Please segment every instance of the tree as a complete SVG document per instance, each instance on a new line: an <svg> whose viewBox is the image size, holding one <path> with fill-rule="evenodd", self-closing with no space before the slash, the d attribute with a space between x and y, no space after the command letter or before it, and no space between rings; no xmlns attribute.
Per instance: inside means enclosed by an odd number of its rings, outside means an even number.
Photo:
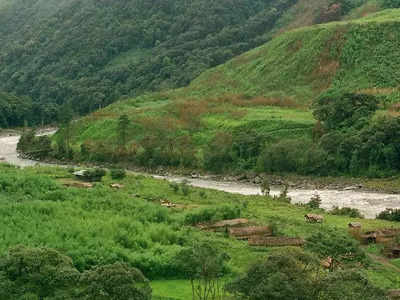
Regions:
<svg viewBox="0 0 400 300"><path fill-rule="evenodd" d="M119 140L120 145L124 148L125 148L127 141L127 130L130 122L128 116L125 114L124 114L120 116L118 120L118 128L117 128Z"/></svg>
<svg viewBox="0 0 400 300"><path fill-rule="evenodd" d="M293 248L289 248L282 251L276 252L265 260L257 262L250 267L246 273L227 285L227 289L235 295L235 299L260 300L268 299L270 300L291 299L308 300L317 299L318 287L318 282L313 275L318 273L320 268L319 263L311 254L307 253L300 249Z"/></svg>
<svg viewBox="0 0 400 300"><path fill-rule="evenodd" d="M269 180L264 178L262 181L262 182L260 186L262 195L269 196L270 194L270 184Z"/></svg>
<svg viewBox="0 0 400 300"><path fill-rule="evenodd" d="M328 272L322 271L319 259L311 253L295 248L288 248L275 253L263 261L253 264L245 274L227 285L227 289L235 295L235 299L252 300L262 300L266 299L271 300L285 299L304 300L339 300L343 299L350 300L382 300L386 299L383 291L370 283L366 277L356 271L350 270Z"/></svg>
<svg viewBox="0 0 400 300"><path fill-rule="evenodd" d="M378 100L372 95L347 93L340 91L330 90L322 94L313 102L314 111L313 113L316 119L323 123L325 128L329 130L352 126L360 122L365 123L377 109L378 107Z"/></svg>
<svg viewBox="0 0 400 300"><path fill-rule="evenodd" d="M358 272L350 270L345 270L343 271L337 271L329 274L321 280L321 284L318 299L323 300L340 300L344 299L349 300L383 300L387 299L383 290L372 285L365 276Z"/></svg>
<svg viewBox="0 0 400 300"><path fill-rule="evenodd" d="M80 299L85 299L90 300L94 299L99 300L118 300L122 299L127 300L151 300L152 290L149 283L140 270L134 268L122 263L116 263L114 264L95 267L92 270L86 271L82 274L80 282L84 287L80 294Z"/></svg>
<svg viewBox="0 0 400 300"><path fill-rule="evenodd" d="M60 129L57 134L58 138L56 140L58 145L58 149L61 155L62 154L66 153L68 157L72 154L71 151L70 147L71 137L71 122L73 118L73 111L70 105L63 105L58 112L58 120L60 124Z"/></svg>
<svg viewBox="0 0 400 300"><path fill-rule="evenodd" d="M386 8L399 8L400 6L400 0L383 0L383 6Z"/></svg>
<svg viewBox="0 0 400 300"><path fill-rule="evenodd" d="M75 268L70 258L61 254L55 250L46 248L30 248L23 246L18 246L9 250L8 254L4 257L0 258L0 299L20 299L28 297L24 299L43 299L47 297L53 297L61 294L66 295L71 294L79 280L79 273Z"/></svg>
<svg viewBox="0 0 400 300"><path fill-rule="evenodd" d="M229 258L226 254L213 245L213 241L203 241L194 243L192 247L183 250L177 255L176 260L178 268L183 272L186 277L190 279L192 288L192 300L211 300L222 299L223 295L223 287L220 281L226 271L226 263Z"/></svg>

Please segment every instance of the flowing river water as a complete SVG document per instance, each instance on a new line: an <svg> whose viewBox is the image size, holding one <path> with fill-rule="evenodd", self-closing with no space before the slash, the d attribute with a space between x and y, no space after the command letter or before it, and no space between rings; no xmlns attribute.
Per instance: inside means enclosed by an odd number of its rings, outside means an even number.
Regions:
<svg viewBox="0 0 400 300"><path fill-rule="evenodd" d="M332 190L324 189L320 190L304 189L289 189L289 195L293 203L307 203L313 195L318 194L322 200L321 208L330 209L335 206L356 208L360 210L363 215L367 218L375 218L376 215L387 208L400 208L400 194L391 194L353 190ZM189 184L193 186L218 190L232 193L236 193L246 195L257 195L261 194L260 186L245 183L231 182L223 181L223 182L199 178L190 178L175 176L163 176L153 175L153 177L170 181L179 182L183 180L187 180ZM0 136L0 160L23 167L32 166L38 164L42 164L35 161L20 158L17 153L16 148L20 136L13 136ZM279 186L271 190L271 195L279 195L280 191ZM50 134L55 131L48 131L42 134Z"/></svg>

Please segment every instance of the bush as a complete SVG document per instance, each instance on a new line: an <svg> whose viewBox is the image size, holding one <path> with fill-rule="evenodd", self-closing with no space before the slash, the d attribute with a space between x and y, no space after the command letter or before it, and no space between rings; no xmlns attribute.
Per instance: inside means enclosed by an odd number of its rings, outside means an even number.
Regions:
<svg viewBox="0 0 400 300"><path fill-rule="evenodd" d="M175 192L173 193L178 193L178 192L180 188L179 184L175 182L171 182L169 185L170 187Z"/></svg>
<svg viewBox="0 0 400 300"><path fill-rule="evenodd" d="M383 6L386 8L399 8L400 6L400 0L383 0Z"/></svg>
<svg viewBox="0 0 400 300"><path fill-rule="evenodd" d="M195 225L200 223L213 222L224 220L239 218L241 215L241 211L240 207L232 205L225 205L218 207L212 207L200 209L193 211L189 213L185 216L185 224L191 225Z"/></svg>
<svg viewBox="0 0 400 300"><path fill-rule="evenodd" d="M228 255L215 246L212 240L199 241L195 242L192 247L183 250L179 252L175 259L178 269L186 278L190 279L193 294L192 295L193 299L222 299L223 290L223 286L220 281L223 276L229 271L226 263L230 258Z"/></svg>
<svg viewBox="0 0 400 300"><path fill-rule="evenodd" d="M115 299L150 300L152 292L149 282L144 276L140 270L121 263L114 263L116 264L100 266L85 272L81 276L81 282L85 287L80 296L83 299Z"/></svg>
<svg viewBox="0 0 400 300"><path fill-rule="evenodd" d="M307 206L311 208L312 209L319 209L322 201L320 196L318 195L320 194L315 194L310 200L307 204Z"/></svg>
<svg viewBox="0 0 400 300"><path fill-rule="evenodd" d="M61 294L75 287L78 283L80 274L75 268L71 259L52 249L44 248L28 248L24 246L18 246L9 250L8 255L0 258L0 275L1 279L0 286L0 299L23 299L28 294L34 297L29 299L49 299Z"/></svg>
<svg viewBox="0 0 400 300"><path fill-rule="evenodd" d="M315 284L314 272L318 273L319 264L317 259L302 250L293 248L279 251L273 254L263 261L252 264L247 272L232 282L227 285L227 290L235 295L234 299L258 300L265 299L275 300L286 299L298 299L309 300L318 298L317 293L318 291Z"/></svg>
<svg viewBox="0 0 400 300"><path fill-rule="evenodd" d="M399 222L400 220L400 209L387 209L378 214L377 219L387 220L391 221L395 221Z"/></svg>
<svg viewBox="0 0 400 300"><path fill-rule="evenodd" d="M110 173L111 177L111 178L116 180L118 179L122 179L126 177L126 173L125 169L111 169Z"/></svg>
<svg viewBox="0 0 400 300"><path fill-rule="evenodd" d="M180 188L184 196L188 196L190 192L190 186L187 184L190 183L186 180L183 180L181 184L180 183Z"/></svg>
<svg viewBox="0 0 400 300"><path fill-rule="evenodd" d="M95 168L97 169L86 170L83 175L83 178L88 181L94 182L95 181L101 181L102 177L104 177L106 174L106 170L99 168Z"/></svg>
<svg viewBox="0 0 400 300"><path fill-rule="evenodd" d="M329 212L329 213L333 215L337 215L348 216L352 218L364 218L364 217L358 209L346 207L340 208L336 206Z"/></svg>

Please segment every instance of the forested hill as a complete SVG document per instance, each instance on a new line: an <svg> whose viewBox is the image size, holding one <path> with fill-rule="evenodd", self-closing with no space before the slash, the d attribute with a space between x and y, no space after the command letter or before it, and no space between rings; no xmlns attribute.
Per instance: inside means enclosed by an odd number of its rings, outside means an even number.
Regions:
<svg viewBox="0 0 400 300"><path fill-rule="evenodd" d="M20 96L29 96L40 110L25 117L31 124L54 121L58 110L67 104L81 115L121 98L135 96L144 92L184 86L206 69L221 64L235 56L264 43L286 26L294 27L338 19L352 8L361 4L363 0L324 0L318 1L288 0L136 0L103 1L93 0L0 0L0 90ZM9 125L20 125L18 121Z"/></svg>
<svg viewBox="0 0 400 300"><path fill-rule="evenodd" d="M130 164L154 169L159 166L183 168L225 173L232 172L295 172L305 175L345 175L377 177L391 176L400 172L400 88L400 9L389 9L359 19L312 26L294 30L280 35L264 45L243 54L224 64L206 71L185 88L148 94L123 101L119 101L76 122L65 124L53 139L53 148L45 148L34 140L33 149L20 149L53 155L60 160L66 157L80 161L89 161Z"/></svg>

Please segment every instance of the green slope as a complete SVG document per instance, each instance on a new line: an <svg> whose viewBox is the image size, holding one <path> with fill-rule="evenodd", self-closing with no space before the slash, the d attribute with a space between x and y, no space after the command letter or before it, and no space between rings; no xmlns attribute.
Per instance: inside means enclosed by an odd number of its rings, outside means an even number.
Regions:
<svg viewBox="0 0 400 300"><path fill-rule="evenodd" d="M252 168L267 143L271 144L283 139L305 139L303 147L310 147L311 133L315 122L308 107L312 99L328 89L375 94L384 104L398 101L400 80L400 10L388 10L363 19L307 27L282 34L266 44L202 74L186 88L148 95L119 102L74 124L72 139L75 159L113 161L126 161L147 166L168 165L212 169L219 164L235 165L235 168ZM121 148L118 126L118 116L128 114L131 122L126 129L127 144Z"/></svg>
<svg viewBox="0 0 400 300"><path fill-rule="evenodd" d="M339 19L353 8L361 5L367 0L254 0L224 1L200 0L170 0L152 4L143 0L101 1L34 0L30 1L18 0L11 1L3 0L0 4L0 90L29 96L44 109L40 112L45 122L54 121L54 114L48 112L68 102L78 114L84 114L109 104L118 99L136 96L148 91L164 90L185 86L204 71L268 41L275 35L288 29ZM34 113L29 121L33 123L41 123ZM341 8L332 12L329 8L337 4Z"/></svg>
<svg viewBox="0 0 400 300"><path fill-rule="evenodd" d="M189 225L186 220L190 220L190 216L207 219L218 220L229 217L234 211L242 217L260 225L276 224L280 236L308 238L319 232L330 232L333 228L337 234L347 234L348 222L360 222L364 231L382 228L398 228L399 223L380 220L356 219L345 216L332 215L318 209L312 210L304 206L298 206L264 196L246 196L190 187L187 196L180 189L176 193L166 181L143 176L135 176L131 174L118 182L125 186L121 189L112 189L109 184L117 182L106 176L91 189L63 186L77 181L65 168L42 167L18 169L0 163L0 223L3 229L0 255L2 259L9 249L19 245L30 247L47 247L55 249L71 258L79 271L87 270L94 266L123 262L142 270L146 277L152 280L153 295L186 300L191 291L187 280L173 280L185 277L183 271L176 264L175 257L181 250L191 246L196 241L206 240L223 249L230 257L229 268L231 277L240 274L256 261L282 249L266 248L252 248L244 241L238 241L225 235L201 231ZM368 265L360 265L358 270L368 276L374 285L386 290L399 287L400 274L388 264L384 265L372 263ZM311 212L321 214L325 217L323 224L313 224L304 221L304 214ZM179 206L174 209L168 209L160 206L160 199L167 199ZM17 294L25 290L21 288L12 291ZM374 245L366 251L374 251ZM375 249L376 256L381 254ZM36 284L43 282L36 280Z"/></svg>
<svg viewBox="0 0 400 300"><path fill-rule="evenodd" d="M240 56L221 66L204 73L191 84L189 92L200 95L215 96L228 93L237 94L245 94L251 96L263 96L283 98L288 97L300 101L311 100L323 90L329 87L334 87L354 91L375 88L379 89L390 88L396 88L400 85L399 62L399 28L400 14L398 10L382 12L366 18L349 22L332 23L294 30L278 37L269 43Z"/></svg>

